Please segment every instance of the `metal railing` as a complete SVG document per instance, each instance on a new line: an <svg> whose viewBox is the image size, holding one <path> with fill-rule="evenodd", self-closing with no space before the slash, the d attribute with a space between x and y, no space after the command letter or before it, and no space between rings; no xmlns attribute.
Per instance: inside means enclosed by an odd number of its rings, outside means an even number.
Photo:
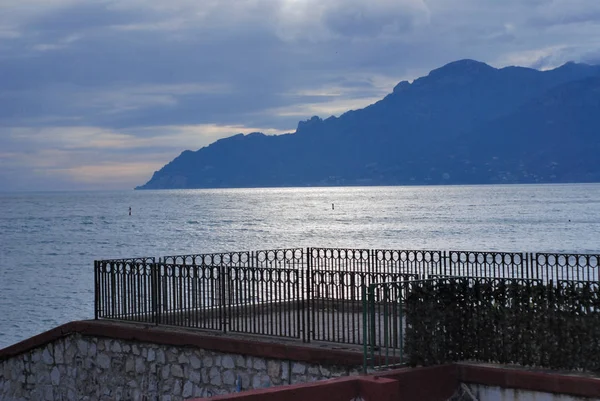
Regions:
<svg viewBox="0 0 600 401"><path fill-rule="evenodd" d="M108 318L122 320L147 321L148 317L156 312L156 299L155 295L156 289L156 280L154 276L155 272L152 268L155 263L155 258L138 258L94 261L95 293L95 318Z"/></svg>
<svg viewBox="0 0 600 401"><path fill-rule="evenodd" d="M96 319L110 319L212 330L284 337L302 338L304 325L304 273L303 269L285 268L257 267L250 265L236 266L232 264L179 264L148 259L142 260L95 261Z"/></svg>
<svg viewBox="0 0 600 401"><path fill-rule="evenodd" d="M286 249L169 256L162 257L95 261L95 318L100 319L114 319L228 332L296 338L305 342L316 341L361 345L369 344L366 330L363 291L370 286L384 283L434 279L446 277L459 277L536 280L546 285L558 285L559 281L576 281L595 282L600 280L599 255L403 250L311 248L292 248ZM385 301L377 307L386 307Z"/></svg>
<svg viewBox="0 0 600 401"><path fill-rule="evenodd" d="M436 251L418 250L376 250L362 249L308 248L308 258L315 269L328 269L374 273L398 272L418 275L423 278L433 275L440 276L455 276L540 279L546 282L560 280L600 281L600 254L521 253L515 252Z"/></svg>

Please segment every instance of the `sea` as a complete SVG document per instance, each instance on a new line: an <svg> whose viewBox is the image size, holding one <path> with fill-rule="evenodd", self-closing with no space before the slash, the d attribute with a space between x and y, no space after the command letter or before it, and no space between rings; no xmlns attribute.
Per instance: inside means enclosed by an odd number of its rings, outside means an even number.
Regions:
<svg viewBox="0 0 600 401"><path fill-rule="evenodd" d="M82 192L0 193L0 349L69 321L93 318L93 260L102 259L299 247L328 247L384 249L600 253L600 184L567 184L561 185L425 186L401 187L345 187Z"/></svg>

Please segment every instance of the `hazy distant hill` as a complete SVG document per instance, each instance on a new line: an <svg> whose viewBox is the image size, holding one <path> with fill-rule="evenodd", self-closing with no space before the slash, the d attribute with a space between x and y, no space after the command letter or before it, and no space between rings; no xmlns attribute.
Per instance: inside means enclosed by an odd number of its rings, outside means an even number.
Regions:
<svg viewBox="0 0 600 401"><path fill-rule="evenodd" d="M155 173L150 181L137 189L335 185L451 184L557 182L583 182L600 181L600 164L596 160L600 147L600 66L569 63L548 72L518 67L497 69L473 60L461 60L446 65L411 83L401 82L382 100L365 108L322 120L318 116L299 123L295 133L277 136L268 136L256 133L225 138L197 151L186 151Z"/></svg>

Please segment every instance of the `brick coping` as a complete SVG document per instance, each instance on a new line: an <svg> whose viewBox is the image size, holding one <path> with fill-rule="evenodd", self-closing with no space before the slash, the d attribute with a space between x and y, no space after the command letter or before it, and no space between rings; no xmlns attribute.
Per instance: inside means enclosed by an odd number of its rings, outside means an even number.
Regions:
<svg viewBox="0 0 600 401"><path fill-rule="evenodd" d="M409 367L375 374L375 376L399 380L405 380L411 376L417 377L435 372L437 376L446 380L451 377L455 382L456 387L460 383L481 385L506 389L568 395L591 398L600 399L600 377L569 372L560 372L548 370L534 369L518 366L512 366L508 367L499 365L478 363L461 362L448 365L415 368ZM445 369L445 373L439 369Z"/></svg>
<svg viewBox="0 0 600 401"><path fill-rule="evenodd" d="M458 379L462 382L510 389L525 390L592 398L600 399L600 377L588 375L580 375L576 373L557 372L548 370L534 370L521 367L499 367L487 364L475 364L457 363L456 365Z"/></svg>
<svg viewBox="0 0 600 401"><path fill-rule="evenodd" d="M458 363L428 367L404 368L366 376L356 376L325 380L313 383L305 383L280 386L264 389L259 389L207 398L196 399L195 401L299 401L311 399L315 400L342 401L360 396L367 400L389 401L401 399L408 401L418 400L445 401L449 399L461 383L474 384L509 389L565 395L594 399L600 398L600 378L564 374L545 371L533 371L522 368L510 368L477 364Z"/></svg>
<svg viewBox="0 0 600 401"><path fill-rule="evenodd" d="M50 343L60 338L75 334L166 345L199 348L226 353L240 354L275 359L353 367L362 366L363 360L362 352L344 348L335 349L336 344L324 345L322 343L309 345L282 339L262 339L225 335L221 333L215 334L186 329L125 322L120 322L97 320L87 320L67 323L0 350L0 361Z"/></svg>

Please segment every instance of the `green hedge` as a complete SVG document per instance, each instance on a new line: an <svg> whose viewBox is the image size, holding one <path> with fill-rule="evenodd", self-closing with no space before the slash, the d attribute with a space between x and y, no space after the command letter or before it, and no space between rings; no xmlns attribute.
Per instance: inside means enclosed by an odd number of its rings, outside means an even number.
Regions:
<svg viewBox="0 0 600 401"><path fill-rule="evenodd" d="M444 278L436 280L417 282L409 286L404 299L406 318L405 352L411 365L429 365L455 361L471 360L507 364L600 372L600 288L597 282L560 281L544 285L540 280L473 278Z"/></svg>

